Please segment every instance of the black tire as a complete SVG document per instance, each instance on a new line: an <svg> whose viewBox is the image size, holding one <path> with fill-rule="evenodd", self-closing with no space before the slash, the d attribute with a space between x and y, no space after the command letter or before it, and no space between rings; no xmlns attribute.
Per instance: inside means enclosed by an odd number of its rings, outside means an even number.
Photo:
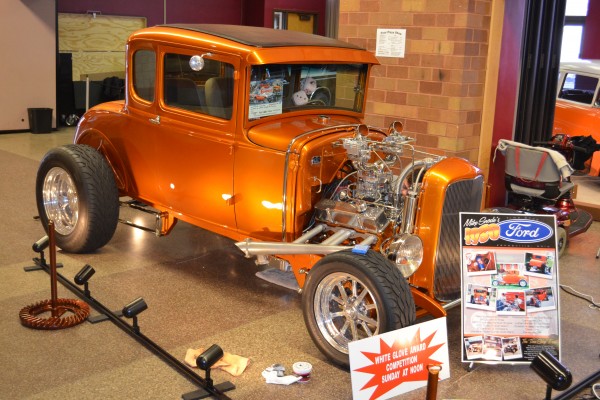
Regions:
<svg viewBox="0 0 600 400"><path fill-rule="evenodd" d="M568 242L568 235L566 229L562 227L557 227L556 231L557 239L557 248L558 258L560 258L564 253L566 249Z"/></svg>
<svg viewBox="0 0 600 400"><path fill-rule="evenodd" d="M379 253L370 250L367 254L356 254L349 250L328 255L315 264L308 275L303 289L302 305L306 327L316 346L333 362L345 368L349 368L348 342L367 337L366 330L369 329L371 334L379 334L411 325L416 317L415 304L406 279L394 265ZM358 298L366 290L367 292L360 302L353 302L351 297L346 297L352 294L352 282L356 283ZM357 326L355 333L340 331L346 322L355 322ZM345 312L344 316L330 316L324 319L322 313ZM338 294L344 305L340 305L331 295ZM342 294L337 283L341 283L345 290ZM356 321L363 321L361 325Z"/></svg>
<svg viewBox="0 0 600 400"><path fill-rule="evenodd" d="M43 158L37 173L36 188L36 200L41 221L47 233L49 218L53 219L55 226L55 237L57 246L67 252L78 253L91 252L103 246L112 238L117 226L119 211L119 196L112 170L102 155L91 146L71 144L52 149Z"/></svg>

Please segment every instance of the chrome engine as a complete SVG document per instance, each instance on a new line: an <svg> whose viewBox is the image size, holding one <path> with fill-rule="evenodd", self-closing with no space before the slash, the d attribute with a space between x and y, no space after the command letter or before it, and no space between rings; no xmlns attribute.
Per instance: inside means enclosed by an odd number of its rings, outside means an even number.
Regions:
<svg viewBox="0 0 600 400"><path fill-rule="evenodd" d="M384 140L374 140L369 137L369 127L359 124L353 136L334 143L333 147L343 147L353 171L345 171L345 176L319 189L323 197L315 203L313 223L308 226L300 237L292 242L256 242L249 239L235 244L249 257L256 256L259 264L277 261L281 270L289 267L286 261L279 259L277 255L302 254L329 254L353 247L358 251L365 251L374 246L395 265L405 277L409 277L416 272L423 260L423 242L414 232L419 197L423 192L422 188L426 172L445 158L415 149L413 139L402 135L402 125L396 121L390 127ZM448 286L446 276L460 276L457 246L461 240L454 234L459 232L456 215L460 211L475 211L479 209L483 184L481 176L452 183L448 188L450 199L445 202L441 227L445 235L440 235L438 247L443 250L444 259L437 259L436 293L443 297L455 295L454 284Z"/></svg>
<svg viewBox="0 0 600 400"><path fill-rule="evenodd" d="M420 160L415 160L416 151L412 144L414 140L401 134L401 125L395 124L390 129L389 135L382 141L371 140L366 137L367 128L358 128L355 137L343 139L341 144L346 151L355 171L345 177L343 181L339 182L332 196L321 200L315 206L316 220L330 224L375 234L380 234L392 224L393 232L412 233L417 199L423 173L442 158L419 152L421 156Z"/></svg>
<svg viewBox="0 0 600 400"><path fill-rule="evenodd" d="M391 261L406 278L412 276L426 259L428 266L435 266L435 274L420 281L436 300L452 303L460 296L460 229L458 216L460 212L479 212L481 205L484 186L483 175L476 172L466 160L449 159L415 149L414 140L402 135L402 125L394 122L383 139L374 140L368 127L361 125L356 126L354 135L332 143L335 153L350 163L351 169L345 162L338 171L337 179L320 186L316 192L322 196L313 207L314 212L309 224L298 238L291 242L260 242L249 239L235 244L249 257L256 256L258 264L267 264L285 270L291 268L285 256L309 254L325 255L349 249L359 253L375 248ZM437 219L436 237L429 237L428 246L434 245L435 251L424 254L424 244L415 229L418 212ZM454 168L449 175L438 174L449 167ZM320 176L314 176L312 180L320 182Z"/></svg>

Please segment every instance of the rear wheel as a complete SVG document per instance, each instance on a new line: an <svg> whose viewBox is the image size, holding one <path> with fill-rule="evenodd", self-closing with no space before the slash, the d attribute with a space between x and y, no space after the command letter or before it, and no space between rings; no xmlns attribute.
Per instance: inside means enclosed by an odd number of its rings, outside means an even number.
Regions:
<svg viewBox="0 0 600 400"><path fill-rule="evenodd" d="M332 361L345 367L349 367L348 346L349 342L408 326L414 322L416 314L414 302L407 282L398 269L379 253L370 250L367 254L356 254L351 251L343 251L326 256L312 268L305 283L302 301L305 323L311 337L319 349Z"/></svg>
<svg viewBox="0 0 600 400"><path fill-rule="evenodd" d="M56 245L67 252L80 253L91 252L105 245L112 237L116 229L119 211L118 192L112 170L104 158L98 151L87 145L67 145L50 150L41 161L36 180L36 197L38 210L42 224L47 232L49 219L54 221Z"/></svg>

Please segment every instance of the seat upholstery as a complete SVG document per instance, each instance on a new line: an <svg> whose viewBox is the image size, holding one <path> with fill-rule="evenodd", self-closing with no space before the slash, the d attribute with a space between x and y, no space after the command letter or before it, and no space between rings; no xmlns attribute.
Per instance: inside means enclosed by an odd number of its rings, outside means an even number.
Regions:
<svg viewBox="0 0 600 400"><path fill-rule="evenodd" d="M199 111L204 104L197 86L193 80L186 78L165 78L165 103L168 105L195 111Z"/></svg>
<svg viewBox="0 0 600 400"><path fill-rule="evenodd" d="M220 118L231 119L233 100L233 78L225 77L215 77L207 79L205 86L205 90L206 102L209 114Z"/></svg>

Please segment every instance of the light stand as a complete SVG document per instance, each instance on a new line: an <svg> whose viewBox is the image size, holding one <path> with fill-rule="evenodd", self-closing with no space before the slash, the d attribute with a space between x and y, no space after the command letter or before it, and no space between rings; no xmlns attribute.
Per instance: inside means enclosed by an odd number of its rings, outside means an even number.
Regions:
<svg viewBox="0 0 600 400"><path fill-rule="evenodd" d="M148 308L147 304L143 298L139 297L122 308L122 313L125 317L133 319L133 325L132 327L134 332L138 334L140 333L140 329L137 322L137 315Z"/></svg>
<svg viewBox="0 0 600 400"><path fill-rule="evenodd" d="M74 282L78 285L83 285L84 289L83 293L86 298L92 298L91 293L89 289L89 280L95 273L95 269L91 265L87 264L74 276ZM109 317L105 314L98 314L100 315L90 316L87 319L88 322L93 324L109 320ZM123 316L122 311L113 311L114 314L119 317Z"/></svg>
<svg viewBox="0 0 600 400"><path fill-rule="evenodd" d="M44 251L49 245L50 240L48 234L40 239L32 245L32 250L40 255L39 257L33 258L34 265L30 266L24 267L24 271L28 272L42 270L46 267L49 267L44 256ZM55 268L63 268L63 263L57 263Z"/></svg>
<svg viewBox="0 0 600 400"><path fill-rule="evenodd" d="M213 397L224 400L230 399L223 391L235 388L233 384L229 383L229 387L218 385L208 385L206 381L194 371L142 333L141 333L137 324L137 315L148 307L140 297L123 308L128 317L135 318L133 327L97 300L80 289L77 285L66 278L55 270L56 261L51 252L50 267L45 261L42 253L39 258L34 258L35 267L24 270L40 270L44 271L52 276L56 276L56 280L62 284L81 299L86 301L93 308L101 314L99 317L105 317L120 329L146 348L181 375L196 385L206 389ZM91 278L93 268L85 266L78 274L78 282L86 287L85 283ZM33 246L33 251L41 253L48 245L53 248L48 237L44 237ZM214 358L209 357L205 365ZM61 303L62 308L72 304L65 305Z"/></svg>
<svg viewBox="0 0 600 400"><path fill-rule="evenodd" d="M91 294L89 290L88 284L88 280L93 276L95 272L94 268L87 264L75 275L74 279L75 283L79 285L84 285L84 292L85 296L90 297Z"/></svg>
<svg viewBox="0 0 600 400"><path fill-rule="evenodd" d="M206 388L212 392L216 391L221 393L235 389L235 385L228 381L217 385L213 385L213 381L210 376L211 367L223 357L223 350L218 345L214 344L196 358L196 364L198 368L205 371L205 376ZM183 395L182 396L182 400L199 400L213 395L204 389L200 389Z"/></svg>
<svg viewBox="0 0 600 400"><path fill-rule="evenodd" d="M533 369L547 384L547 388L545 400L551 400L552 388L558 391L562 391L568 388L572 382L572 376L570 371L555 358L552 354L545 350L543 350L531 361L530 368Z"/></svg>

